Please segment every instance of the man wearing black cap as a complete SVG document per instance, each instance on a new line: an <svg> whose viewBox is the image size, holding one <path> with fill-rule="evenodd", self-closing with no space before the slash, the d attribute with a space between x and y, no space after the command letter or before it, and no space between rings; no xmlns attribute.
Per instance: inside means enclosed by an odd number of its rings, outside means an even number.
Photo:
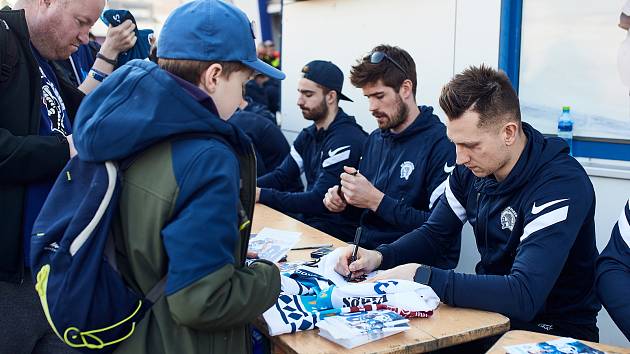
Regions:
<svg viewBox="0 0 630 354"><path fill-rule="evenodd" d="M394 241L403 235L423 225L430 215L439 197L443 194L448 176L455 166L455 148L446 135L446 129L430 106L418 106L415 99L417 80L415 62L404 49L385 45L375 47L370 54L358 61L351 71L351 81L353 85L362 89L369 102L369 109L377 121L379 128L373 132L367 140L359 171L347 166L341 178L341 191L346 199L339 197L339 187L335 186L326 194L325 205L332 212L360 213L361 234L360 245L371 248ZM455 268L459 257L459 244L457 244L435 265L445 268Z"/></svg>
<svg viewBox="0 0 630 354"><path fill-rule="evenodd" d="M367 135L357 123L353 117L348 115L338 106L339 100L352 101L341 92L343 84L343 73L336 65L328 61L315 60L304 66L302 70L303 75L298 84L298 104L305 119L313 121L312 125L304 129L294 141L290 154L279 167L269 174L258 178L257 201L282 212L301 214L306 223L327 233L344 240L352 240L357 224L345 215L332 213L326 210L322 200L328 188L339 183L339 177L343 170L343 165L357 167L362 153L362 148ZM299 179L302 172L306 175L307 186L306 191L297 193L283 192L289 186L293 185Z"/></svg>

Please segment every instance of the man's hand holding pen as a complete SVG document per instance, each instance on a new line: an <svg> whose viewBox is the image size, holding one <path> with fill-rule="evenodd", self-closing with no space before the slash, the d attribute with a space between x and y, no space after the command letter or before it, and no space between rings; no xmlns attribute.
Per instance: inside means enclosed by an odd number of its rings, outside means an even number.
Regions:
<svg viewBox="0 0 630 354"><path fill-rule="evenodd" d="M355 168L344 166L344 173L341 174L340 190L344 198L346 203L359 208L364 208L376 211L384 196L384 194L372 185L373 184Z"/></svg>
<svg viewBox="0 0 630 354"><path fill-rule="evenodd" d="M349 275L350 280L362 277L366 275L379 267L382 260L382 256L380 252L357 247L356 254L356 260L351 261L355 246L351 245L343 249L335 267L336 272L345 277Z"/></svg>

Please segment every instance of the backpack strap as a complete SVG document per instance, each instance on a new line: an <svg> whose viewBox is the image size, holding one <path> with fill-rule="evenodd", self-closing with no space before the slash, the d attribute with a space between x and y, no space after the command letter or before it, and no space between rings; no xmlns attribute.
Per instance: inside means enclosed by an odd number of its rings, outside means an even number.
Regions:
<svg viewBox="0 0 630 354"><path fill-rule="evenodd" d="M145 298L151 302L151 303L155 303L164 293L164 291L167 279L167 276L165 276L149 290L145 296Z"/></svg>
<svg viewBox="0 0 630 354"><path fill-rule="evenodd" d="M6 21L0 19L0 45L4 46L0 50L0 92L9 86L9 82L12 76L13 70L17 64L18 60L18 55L17 44L14 36L11 32L10 28Z"/></svg>

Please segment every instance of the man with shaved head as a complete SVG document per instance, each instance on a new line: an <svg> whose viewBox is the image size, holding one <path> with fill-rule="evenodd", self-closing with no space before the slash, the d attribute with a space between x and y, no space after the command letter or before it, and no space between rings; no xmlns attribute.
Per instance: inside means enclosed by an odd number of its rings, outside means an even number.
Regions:
<svg viewBox="0 0 630 354"><path fill-rule="evenodd" d="M27 266L32 225L43 204L56 176L69 159L76 154L72 138L72 120L84 95L63 79L53 61L67 59L80 45L88 42L88 32L103 10L106 0L18 0L13 10L3 9L0 13L0 113L0 207L1 222L0 226L0 298L0 353L68 353L72 352L53 333L44 316Z"/></svg>

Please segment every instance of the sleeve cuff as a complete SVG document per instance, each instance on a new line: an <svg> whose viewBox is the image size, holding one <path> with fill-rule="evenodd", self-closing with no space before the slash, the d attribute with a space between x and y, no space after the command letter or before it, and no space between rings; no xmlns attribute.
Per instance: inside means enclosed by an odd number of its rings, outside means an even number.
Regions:
<svg viewBox="0 0 630 354"><path fill-rule="evenodd" d="M259 203L267 205L271 202L273 192L272 189L266 188L261 188L259 198Z"/></svg>
<svg viewBox="0 0 630 354"><path fill-rule="evenodd" d="M451 305L451 297L448 291L450 281L453 271L451 270L445 270L435 267L431 267L431 275L428 284L434 291L438 296L442 302Z"/></svg>
<svg viewBox="0 0 630 354"><path fill-rule="evenodd" d="M381 263L377 269L383 270L392 268L395 265L394 260L394 253L391 246L389 245L381 245L376 248L376 251L380 252L382 256L382 258Z"/></svg>
<svg viewBox="0 0 630 354"><path fill-rule="evenodd" d="M398 203L398 200L395 199L391 197L386 194L385 193L377 209L376 210L376 214L387 220L391 219L391 215L393 211Z"/></svg>

